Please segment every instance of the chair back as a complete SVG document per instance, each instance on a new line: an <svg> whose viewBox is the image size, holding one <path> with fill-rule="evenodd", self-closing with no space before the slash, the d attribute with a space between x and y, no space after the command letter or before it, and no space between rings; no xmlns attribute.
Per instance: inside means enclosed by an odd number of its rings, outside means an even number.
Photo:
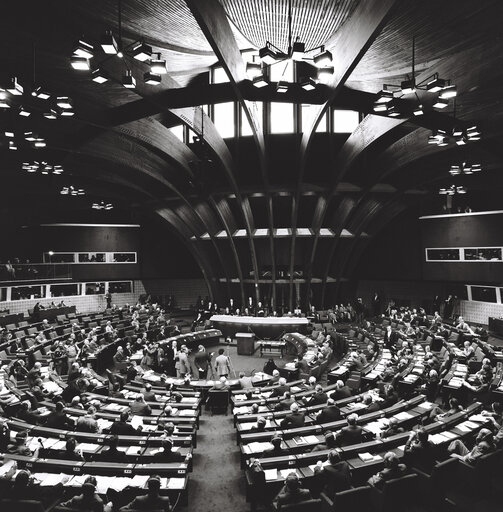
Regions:
<svg viewBox="0 0 503 512"><path fill-rule="evenodd" d="M319 512L321 509L321 499L311 499L303 502L281 505L280 511L288 512Z"/></svg>
<svg viewBox="0 0 503 512"><path fill-rule="evenodd" d="M210 390L208 393L208 405L212 414L215 412L222 412L227 414L228 410L229 400L230 395L228 390Z"/></svg>
<svg viewBox="0 0 503 512"><path fill-rule="evenodd" d="M44 512L44 507L41 502L33 500L2 499L0 502L0 510L3 512Z"/></svg>
<svg viewBox="0 0 503 512"><path fill-rule="evenodd" d="M371 493L371 486L361 486L336 493L334 501L334 509L339 510L371 510L371 505L370 501Z"/></svg>
<svg viewBox="0 0 503 512"><path fill-rule="evenodd" d="M386 510L390 512L399 511L403 509L404 505L415 493L417 489L417 481L418 477L417 474L409 474L395 479L392 479L384 483L383 490L383 510Z"/></svg>

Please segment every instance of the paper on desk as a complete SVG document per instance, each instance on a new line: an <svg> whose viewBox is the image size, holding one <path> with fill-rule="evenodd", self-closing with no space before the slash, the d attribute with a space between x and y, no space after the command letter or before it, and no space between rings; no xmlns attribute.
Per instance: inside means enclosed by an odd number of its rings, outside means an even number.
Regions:
<svg viewBox="0 0 503 512"><path fill-rule="evenodd" d="M307 435L309 436L304 436L304 439L306 443L310 444L314 444L319 442L318 438L314 435Z"/></svg>
<svg viewBox="0 0 503 512"><path fill-rule="evenodd" d="M265 477L266 481L270 480L274 480L278 478L278 470L275 468L271 468L273 469L265 469L264 472Z"/></svg>
<svg viewBox="0 0 503 512"><path fill-rule="evenodd" d="M126 454L129 455L137 455L140 453L141 453L142 448L141 448L138 446L129 446L126 451Z"/></svg>
<svg viewBox="0 0 503 512"><path fill-rule="evenodd" d="M81 487L85 482L88 476L88 475L83 474L85 475L76 475L74 476L68 481L63 485L67 486L76 487Z"/></svg>
<svg viewBox="0 0 503 512"><path fill-rule="evenodd" d="M104 430L110 428L113 422L102 418L99 418L95 421L97 421L97 424L100 430Z"/></svg>
<svg viewBox="0 0 503 512"><path fill-rule="evenodd" d="M133 416L132 417L130 421L130 422L133 427L133 428L138 429L138 427L143 425L143 421L141 416L135 416L137 415Z"/></svg>
<svg viewBox="0 0 503 512"><path fill-rule="evenodd" d="M109 488L119 492L120 491L124 490L125 488L126 487L130 485L131 479L127 477L113 477L113 479L109 481Z"/></svg>
<svg viewBox="0 0 503 512"><path fill-rule="evenodd" d="M168 489L183 489L185 483L185 479L184 478L180 478L172 477L173 478L169 478L166 487Z"/></svg>
<svg viewBox="0 0 503 512"><path fill-rule="evenodd" d="M90 452L94 453L99 450L100 446L101 445L90 443L80 443L76 446L78 450L82 450L84 452Z"/></svg>
<svg viewBox="0 0 503 512"><path fill-rule="evenodd" d="M456 428L461 431L466 433L471 432L472 429L468 426L467 427L466 422L464 422L456 426Z"/></svg>
<svg viewBox="0 0 503 512"><path fill-rule="evenodd" d="M133 487L143 488L145 487L147 482L150 477L149 475L135 475L131 480L130 485Z"/></svg>
<svg viewBox="0 0 503 512"><path fill-rule="evenodd" d="M428 410L432 408L434 404L430 402L426 401L418 405L419 408L423 409Z"/></svg>
<svg viewBox="0 0 503 512"><path fill-rule="evenodd" d="M314 472L315 467L316 469L317 464L315 464L307 466ZM322 462L321 466L324 467L330 463L327 460Z"/></svg>
<svg viewBox="0 0 503 512"><path fill-rule="evenodd" d="M440 444L446 441L446 439L443 435L436 433L438 434L433 434L429 436L429 441L436 445Z"/></svg>
<svg viewBox="0 0 503 512"><path fill-rule="evenodd" d="M14 465L16 461L12 460L9 460L0 466L0 476L4 476Z"/></svg>
<svg viewBox="0 0 503 512"><path fill-rule="evenodd" d="M366 462L373 461L375 456L367 452L363 452L358 454L359 458L364 462Z"/></svg>
<svg viewBox="0 0 503 512"><path fill-rule="evenodd" d="M290 388L290 392L295 394L299 392L303 390L297 386L293 386Z"/></svg>
<svg viewBox="0 0 503 512"><path fill-rule="evenodd" d="M40 483L40 487L49 486L54 486L60 483L64 483L68 481L71 477L63 473L58 474L42 473L37 473L36 476Z"/></svg>
<svg viewBox="0 0 503 512"><path fill-rule="evenodd" d="M484 423L487 421L487 417L481 414L476 414L469 417L469 420L475 422Z"/></svg>
<svg viewBox="0 0 503 512"><path fill-rule="evenodd" d="M181 409L179 413L180 416L184 416L188 417L189 416L193 416L195 415L195 411L191 409ZM173 409L173 413L175 410L176 409Z"/></svg>
<svg viewBox="0 0 503 512"><path fill-rule="evenodd" d="M458 435L450 431L446 431L442 432L442 435L449 440L455 439L459 436Z"/></svg>
<svg viewBox="0 0 503 512"><path fill-rule="evenodd" d="M403 412L398 413L393 416L395 418L399 421L401 421L409 419L413 417L414 416L405 411L401 411Z"/></svg>

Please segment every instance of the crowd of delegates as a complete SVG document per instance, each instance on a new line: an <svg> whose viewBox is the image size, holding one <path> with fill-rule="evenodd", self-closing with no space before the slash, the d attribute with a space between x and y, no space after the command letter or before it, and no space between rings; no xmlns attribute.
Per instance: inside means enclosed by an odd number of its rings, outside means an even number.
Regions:
<svg viewBox="0 0 503 512"><path fill-rule="evenodd" d="M186 347L177 347L176 343L168 344L165 352L158 343L177 331L170 328L170 320L157 304L138 304L120 309L114 307L113 311L128 321L135 334L124 346L119 345L113 361L116 378L113 385L95 372L89 360L103 347L118 340L118 334L111 321L100 327L84 328L76 321L71 324L71 332L66 338L47 345L50 357L47 367L38 362L31 363L22 357L0 367L0 453L37 456L41 446L35 448L27 443L28 435L26 431L18 431L11 443L11 436L6 418L13 417L31 424L78 432L103 433L113 436L102 460L124 463L125 454L117 449L117 435L140 435L142 427L134 427L130 421L133 415L151 415L151 410L146 401L158 401L149 383L130 401L129 406L111 426L102 428L96 414L100 403L84 393L104 384L108 386L110 396L124 398L123 384L153 367L165 370L170 374L186 374L190 370L177 365L188 364ZM176 427L165 418L176 415L176 410L170 404L181 400L182 396L167 385L168 400L157 423L157 432L163 439L161 451L154 455L154 462L163 463L185 460L181 454L173 450L172 436ZM33 483L28 471L20 471L12 482L7 476L0 478L0 488L7 486L9 496L26 498L32 495L43 501L43 489ZM153 475L148 482L148 493L136 499L125 508L170 510L169 498L159 496L160 478ZM96 481L92 477L82 486L82 494L62 504L73 508L102 511L105 505L96 493ZM74 438L69 438L60 457L67 460L84 460L82 453L76 450L77 443ZM45 319L35 341L44 344L52 327ZM82 409L84 415L73 418L65 412L67 407ZM129 357L139 350L144 352L141 363L130 362ZM211 362L208 354L204 362L200 356L196 362L200 370ZM48 409L40 405L51 401L55 405ZM3 332L3 339L11 341L10 333ZM31 492L20 491L30 486ZM140 322L140 315L147 320ZM105 509L111 509L110 503Z"/></svg>
<svg viewBox="0 0 503 512"><path fill-rule="evenodd" d="M495 360L487 356L481 361L480 370L467 375L462 388L454 396L452 391L442 391L442 379L447 373L452 362L452 356L441 361L436 353L420 339L419 326L427 327L430 333L443 333L442 319L437 316L430 320L422 309L401 308L393 312L393 318L406 323L399 328L387 326L383 342L392 355L377 382L379 391L370 389L354 400L361 400L362 408L346 417L346 426L337 431L325 431L323 442L311 448L313 452L329 450L326 460L319 460L314 469L314 478L309 481L308 488L303 488L301 480L293 472L287 476L283 487L274 500L275 507L280 510L283 505L300 502L319 497L322 491L333 500L335 493L349 489L353 483L350 467L341 457L338 447L354 445L364 441L364 430L358 423L358 416L389 408L398 402L401 398L396 391L401 374L413 361L416 345L421 341L424 351L424 370L416 387L435 405L411 430L404 447L404 456L401 460L394 452L386 453L383 458L384 468L367 480L370 486L381 488L385 482L410 473L416 468L428 471L445 455L430 439L426 426L436 421L445 419L461 411L474 401L482 401L485 407L481 414L486 417L487 423L472 440L453 440L446 448L446 456L459 459L473 465L481 457L503 447L503 404L489 401L489 386L495 373ZM342 381L337 381L335 390L328 393L313 378L305 385L314 389L314 393L308 400L296 401L286 380L279 377L277 386L269 397L282 396L274 409L290 411L280 422L281 430L305 426L305 413L302 407L325 404L317 414L316 422L320 424L339 420L343 417L336 401L352 396L352 390ZM471 341L474 330L460 316L456 321L456 327L466 335L457 349L457 356L462 362L470 361L474 354ZM362 370L378 351L374 341L364 350L351 352L348 358L350 368ZM289 453L281 435L277 434L271 440L272 447L262 452L262 457L283 456ZM379 434L382 439L405 432L396 418L390 418ZM266 429L267 416L259 415L253 430L258 431ZM249 464L253 472L262 472L260 459L252 459ZM259 414L259 404L252 404L251 413Z"/></svg>

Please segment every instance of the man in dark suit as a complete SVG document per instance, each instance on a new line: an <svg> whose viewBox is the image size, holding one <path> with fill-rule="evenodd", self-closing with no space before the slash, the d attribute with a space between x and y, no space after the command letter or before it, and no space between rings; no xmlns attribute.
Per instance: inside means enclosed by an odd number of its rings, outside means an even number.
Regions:
<svg viewBox="0 0 503 512"><path fill-rule="evenodd" d="M392 385L386 385L384 389L384 391L382 395L383 401L380 408L384 409L390 407L394 405L398 402L399 398L397 393Z"/></svg>
<svg viewBox="0 0 503 512"><path fill-rule="evenodd" d="M297 503L310 500L312 498L309 490L301 488L299 479L296 473L289 473L286 478L284 486L278 494L275 500L277 510L281 510L282 505Z"/></svg>
<svg viewBox="0 0 503 512"><path fill-rule="evenodd" d="M131 424L127 422L129 415L127 411L121 413L119 420L113 423L110 429L110 434L115 435L139 435L139 433Z"/></svg>
<svg viewBox="0 0 503 512"><path fill-rule="evenodd" d="M63 429L67 428L72 430L74 426L74 421L68 417L64 411L64 406L63 402L57 402L56 405L55 410L50 413L46 418L45 426L50 428Z"/></svg>
<svg viewBox="0 0 503 512"><path fill-rule="evenodd" d="M363 402L365 406L366 404L366 408L361 410L361 414L367 414L381 410L380 409L380 407L378 403L373 401L372 396L368 395L367 395L363 398Z"/></svg>
<svg viewBox="0 0 503 512"><path fill-rule="evenodd" d="M155 394L152 389L152 385L150 383L146 383L142 392L145 402L155 402L156 398Z"/></svg>
<svg viewBox="0 0 503 512"><path fill-rule="evenodd" d="M109 441L109 448L102 451L98 456L98 460L103 461L117 463L123 463L127 462L127 456L125 452L118 449L118 436L114 435Z"/></svg>
<svg viewBox="0 0 503 512"><path fill-rule="evenodd" d="M335 404L334 399L328 398L326 407L321 410L317 417L317 423L321 423L319 424L340 420L342 416L339 408Z"/></svg>
<svg viewBox="0 0 503 512"><path fill-rule="evenodd" d="M82 494L72 498L68 501L60 504L61 506L69 508L73 510L89 510L95 512L101 512L104 508L104 504L102 500L96 492L96 487L97 483L96 478L92 476L88 476L82 486Z"/></svg>
<svg viewBox="0 0 503 512"><path fill-rule="evenodd" d="M294 398L292 398L291 394L288 390L287 392L285 392L282 399L276 404L275 409L277 411L285 410L289 410L291 405L295 402Z"/></svg>
<svg viewBox="0 0 503 512"><path fill-rule="evenodd" d="M153 457L153 462L160 463L183 462L185 459L183 455L176 451L173 451L173 444L171 440L165 439L162 443L162 451L156 453Z"/></svg>
<svg viewBox="0 0 503 512"><path fill-rule="evenodd" d="M305 422L305 413L299 411L299 406L295 401L290 407L290 414L286 415L284 419L281 422L281 427L284 429L289 428L302 427Z"/></svg>
<svg viewBox="0 0 503 512"><path fill-rule="evenodd" d="M198 351L194 357L194 365L198 371L199 379L207 379L207 373L211 363L211 357L206 351L203 345L198 345Z"/></svg>
<svg viewBox="0 0 503 512"><path fill-rule="evenodd" d="M283 377L280 377L278 381L278 386L275 386L272 391L269 397L270 398L279 397L283 396L286 392L288 392L290 388L287 384L287 380Z"/></svg>
<svg viewBox="0 0 503 512"><path fill-rule="evenodd" d="M306 398L305 402L306 406L312 406L321 405L326 403L328 399L328 395L324 392L323 388L321 385L317 384L315 388L315 393L309 397Z"/></svg>
<svg viewBox="0 0 503 512"><path fill-rule="evenodd" d="M354 413L349 415L346 419L348 425L340 430L337 436L337 440L340 446L348 446L361 443L363 427L358 426L357 423L358 418L357 414Z"/></svg>
<svg viewBox="0 0 503 512"><path fill-rule="evenodd" d="M316 475L321 477L321 484L320 486L323 491L329 498L333 499L336 493L349 489L351 486L351 473L350 468L347 462L342 460L339 452L335 450L330 450L328 457L329 464L327 464L322 467L316 466L314 471Z"/></svg>
<svg viewBox="0 0 503 512"><path fill-rule="evenodd" d="M156 475L152 475L147 482L147 487L148 491L146 495L136 497L134 500L124 507L120 510L163 510L166 512L172 511L169 497L165 496L160 496L161 478Z"/></svg>
<svg viewBox="0 0 503 512"><path fill-rule="evenodd" d="M332 393L330 396L334 401L337 401L342 399L351 397L352 395L351 388L350 390L349 386L345 385L342 380L338 380L336 383L336 388Z"/></svg>

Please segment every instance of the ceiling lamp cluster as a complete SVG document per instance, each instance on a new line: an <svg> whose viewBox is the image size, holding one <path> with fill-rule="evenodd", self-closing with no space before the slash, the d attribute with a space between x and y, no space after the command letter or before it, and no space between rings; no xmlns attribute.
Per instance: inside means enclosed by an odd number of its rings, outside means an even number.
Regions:
<svg viewBox="0 0 503 512"><path fill-rule="evenodd" d="M8 146L9 150L17 150L20 144L29 144L33 148L38 149L46 147L46 140L35 133L30 131L24 132L23 136L13 131L8 130L3 133L8 142Z"/></svg>
<svg viewBox="0 0 503 512"><path fill-rule="evenodd" d="M72 185L68 186L66 186L61 189L60 194L63 195L76 196L80 196L85 195L85 190L81 188L76 188Z"/></svg>
<svg viewBox="0 0 503 512"><path fill-rule="evenodd" d="M474 125L467 128L457 127L449 131L441 129L433 130L428 137L428 144L442 146L446 146L452 141L454 141L456 145L460 146L465 145L469 142L478 141L481 137L481 133L477 126Z"/></svg>
<svg viewBox="0 0 503 512"><path fill-rule="evenodd" d="M55 96L40 86L34 87L30 94L27 94L27 88L23 87L18 81L17 77L11 77L0 83L0 109L7 109L13 108L17 110L18 115L22 117L30 117L34 111L42 111L44 118L53 120L62 117L69 117L74 116L73 101L68 96ZM33 102L28 103L27 101L30 96L44 102L40 105L34 105Z"/></svg>
<svg viewBox="0 0 503 512"><path fill-rule="evenodd" d="M35 161L31 162L22 162L22 169L30 173L36 173L38 172L43 175L50 175L48 174L57 175L61 175L64 171L62 165L52 165L45 161Z"/></svg>
<svg viewBox="0 0 503 512"><path fill-rule="evenodd" d="M313 62L317 69L316 78L309 77L303 78L300 82L301 87L308 91L314 89L318 82L327 83L334 73L334 68L332 65L333 57L331 52L326 50L324 46L320 46L310 49L305 49L305 43L301 42L297 36L295 43L293 42L292 33L292 2L289 0L288 5L288 47L287 51L283 51L267 40L264 47L260 48L258 56L261 63L252 62L247 63L247 73L252 82L255 87L260 88L270 85L265 71L269 67L275 65L281 62L290 61L309 60ZM283 93L287 92L290 84L284 80L277 83L277 92Z"/></svg>
<svg viewBox="0 0 503 512"><path fill-rule="evenodd" d="M411 74L407 76L406 80L401 81L400 85L394 84L384 84L382 90L377 93L373 106L373 111L391 117L397 117L402 115L395 100L407 95L415 94L417 102L412 112L414 116L419 116L424 114L424 107L417 93L418 90L437 95L431 105L436 109L445 109L449 104L449 100L456 97L457 93L457 87L451 84L451 80L446 80L439 77L438 73L433 74L427 78L417 83L415 77L415 37L413 37L412 46L412 65Z"/></svg>
<svg viewBox="0 0 503 512"><path fill-rule="evenodd" d="M450 187L446 188L440 188L439 190L439 194L442 195L448 195L452 196L456 194L466 194L467 190L464 186L460 186L452 185Z"/></svg>
<svg viewBox="0 0 503 512"><path fill-rule="evenodd" d="M114 208L113 204L111 203L106 203L103 201L99 201L101 202L96 202L92 204L92 209L101 210L110 210Z"/></svg>
<svg viewBox="0 0 503 512"><path fill-rule="evenodd" d="M464 162L459 165L451 165L449 172L452 176L463 175L470 175L482 171L482 167L480 163L470 164Z"/></svg>
<svg viewBox="0 0 503 512"><path fill-rule="evenodd" d="M161 83L162 75L167 73L166 61L160 52L154 52L153 48L142 39L127 45L123 45L122 36L122 25L121 0L118 0L118 33L116 38L112 30L106 31L101 38L98 46L100 47L105 56L97 66L91 66L91 59L97 56L94 45L84 39L80 39L75 43L72 56L70 60L71 65L74 69L82 71L91 71L91 79L98 84L102 84L112 79L110 74L103 67L109 59L116 57L123 60L125 68L120 83L126 88L132 89L136 87L137 80L133 74L130 64L135 61L141 62L147 66L143 73L143 82L150 85L157 85Z"/></svg>

